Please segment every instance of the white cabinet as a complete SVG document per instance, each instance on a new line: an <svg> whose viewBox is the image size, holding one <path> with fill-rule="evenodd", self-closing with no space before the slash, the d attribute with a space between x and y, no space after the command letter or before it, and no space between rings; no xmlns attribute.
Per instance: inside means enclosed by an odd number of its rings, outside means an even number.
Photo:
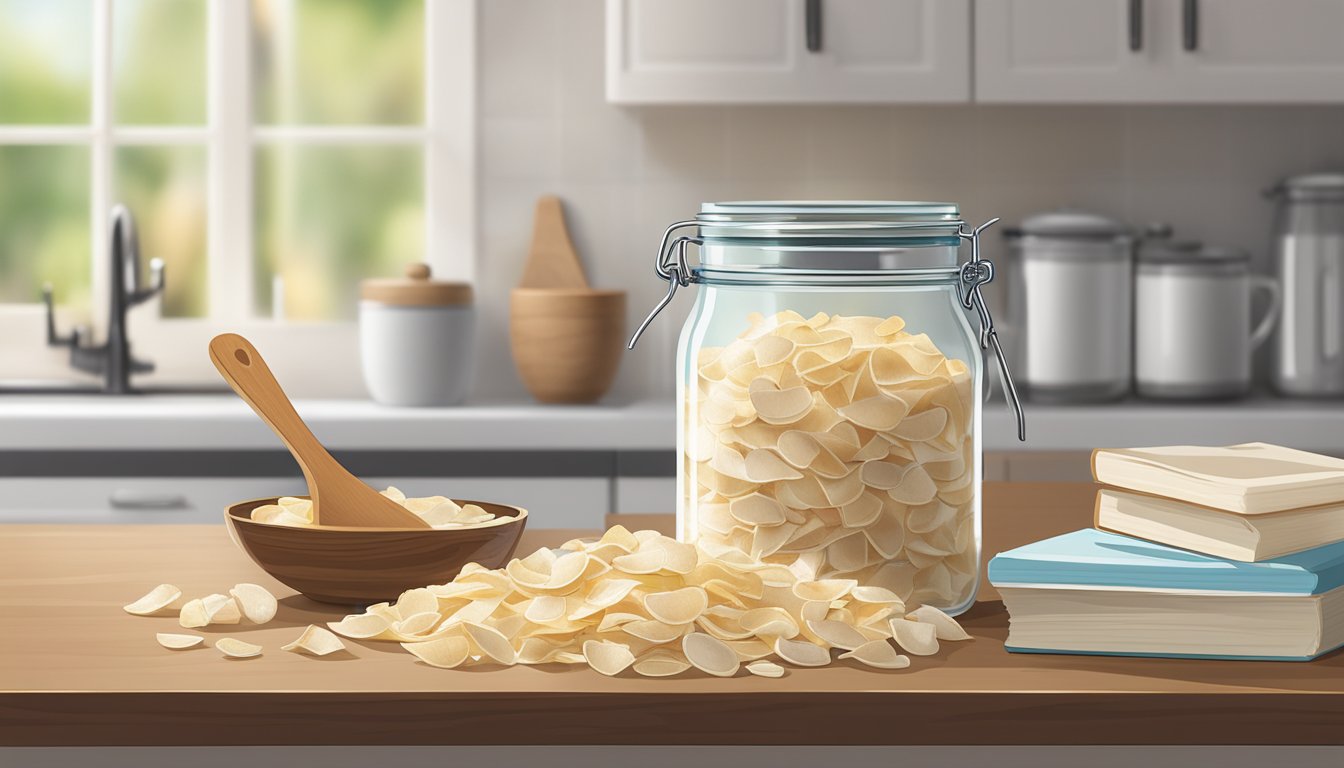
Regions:
<svg viewBox="0 0 1344 768"><path fill-rule="evenodd" d="M123 523L222 524L225 506L244 500L288 494L299 495L307 492L302 477L173 477L0 477L0 523L71 523L86 524ZM612 479L591 477L538 478L373 477L366 480L377 489L394 485L413 497L449 492L456 498L484 500L505 500L529 510L529 529L598 529L611 508ZM663 481L672 488L671 479Z"/></svg>
<svg viewBox="0 0 1344 768"><path fill-rule="evenodd" d="M1173 87L1181 100L1198 101L1309 102L1344 100L1344 0L1194 0L1190 2L1166 0L1167 23L1182 30L1181 44L1175 57Z"/></svg>
<svg viewBox="0 0 1344 768"><path fill-rule="evenodd" d="M606 87L609 102L632 104L685 103L871 103L968 101L970 90L970 0L607 0L606 36L607 50Z"/></svg>
<svg viewBox="0 0 1344 768"><path fill-rule="evenodd" d="M1213 102L1246 103L1342 101L1344 93L1344 0L1024 0L975 0L975 99L984 102Z"/></svg>
<svg viewBox="0 0 1344 768"><path fill-rule="evenodd" d="M1062 102L1095 101L1118 102L1140 100L1162 87L1153 20L1144 10L1145 3L1126 0L977 0L975 19L975 93L977 101L1000 102Z"/></svg>

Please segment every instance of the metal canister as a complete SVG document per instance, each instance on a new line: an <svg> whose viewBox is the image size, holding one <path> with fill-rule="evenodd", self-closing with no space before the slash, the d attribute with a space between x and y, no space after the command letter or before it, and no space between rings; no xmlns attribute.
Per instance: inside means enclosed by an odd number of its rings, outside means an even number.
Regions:
<svg viewBox="0 0 1344 768"><path fill-rule="evenodd" d="M1010 280L1010 315L1020 356L1013 367L1027 397L1048 402L1091 402L1117 399L1129 393L1132 367L1133 235L1128 227L1104 216L1079 211L1059 211L1034 215L1004 233L1013 258Z"/></svg>
<svg viewBox="0 0 1344 768"><path fill-rule="evenodd" d="M1266 193L1278 203L1273 243L1277 272L1283 300L1282 317L1276 339L1272 382L1280 393L1292 396L1344 396L1344 173L1315 173L1288 178Z"/></svg>

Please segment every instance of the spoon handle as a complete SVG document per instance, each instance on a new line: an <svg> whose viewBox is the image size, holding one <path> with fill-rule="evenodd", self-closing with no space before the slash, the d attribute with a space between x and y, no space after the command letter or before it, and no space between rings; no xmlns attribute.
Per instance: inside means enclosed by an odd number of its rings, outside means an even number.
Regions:
<svg viewBox="0 0 1344 768"><path fill-rule="evenodd" d="M318 464L333 464L335 460L316 438L297 412L260 354L248 340L238 334L226 333L214 337L209 344L210 358L223 377L233 389L272 429L282 440L299 464L311 489L314 484L312 471Z"/></svg>

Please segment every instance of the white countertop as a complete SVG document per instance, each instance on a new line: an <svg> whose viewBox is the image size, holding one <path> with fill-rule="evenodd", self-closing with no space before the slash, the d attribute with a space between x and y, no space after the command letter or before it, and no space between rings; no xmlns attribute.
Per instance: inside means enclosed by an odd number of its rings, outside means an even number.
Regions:
<svg viewBox="0 0 1344 768"><path fill-rule="evenodd" d="M1035 451L1089 450L1096 447L1117 447L1190 444L1224 445L1260 441L1338 455L1344 454L1344 401L1322 401L1256 398L1239 401L1185 404L1133 400L1110 404L1069 406L1026 404L1027 443L1018 443L1013 415L1002 403L986 409L983 446L986 451L1030 450Z"/></svg>
<svg viewBox="0 0 1344 768"><path fill-rule="evenodd" d="M353 450L568 450L671 450L675 440L675 410L670 400L584 406L545 406L531 403L466 405L461 407L417 409L384 407L364 400L299 400L295 407L329 448ZM1344 402L1253 399L1235 402L1182 405L1137 401L1091 406L1027 405L1028 443L1017 443L1011 415L1001 403L986 408L983 445L986 451L1083 450L1095 447L1194 443L1227 444L1260 440L1310 450L1344 453ZM125 397L16 395L0 396L0 450L136 449L147 450L197 449L238 450L281 448L277 440L242 401L231 395L146 395Z"/></svg>
<svg viewBox="0 0 1344 768"><path fill-rule="evenodd" d="M650 401L627 404L580 406L546 406L530 403L469 405L449 408L397 408L381 406L366 400L297 400L294 407L328 448L355 450L585 449L602 450L670 449L675 444L675 413L671 402ZM238 450L283 448L277 438L241 400L231 394L213 395L138 395L122 397L70 395L14 395L0 397L0 450L187 449Z"/></svg>

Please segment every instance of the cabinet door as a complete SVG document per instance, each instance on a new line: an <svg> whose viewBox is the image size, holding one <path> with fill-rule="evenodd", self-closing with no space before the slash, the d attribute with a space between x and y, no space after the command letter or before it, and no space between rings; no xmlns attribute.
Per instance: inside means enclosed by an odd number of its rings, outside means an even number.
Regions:
<svg viewBox="0 0 1344 768"><path fill-rule="evenodd" d="M616 103L690 103L783 100L795 93L805 51L803 0L607 0L607 98Z"/></svg>
<svg viewBox="0 0 1344 768"><path fill-rule="evenodd" d="M785 103L943 101L966 101L969 97L969 0L813 0L813 35L808 35L809 2L800 0L607 0L607 99L616 103Z"/></svg>
<svg viewBox="0 0 1344 768"><path fill-rule="evenodd" d="M975 27L975 99L986 102L1120 102L1158 99L1169 86L1163 82L1161 68L1164 58L1170 60L1173 34L1158 25L1158 3L1152 0L976 0Z"/></svg>
<svg viewBox="0 0 1344 768"><path fill-rule="evenodd" d="M817 49L804 58L811 102L965 102L970 98L970 3L957 0L820 0L821 10Z"/></svg>
<svg viewBox="0 0 1344 768"><path fill-rule="evenodd" d="M1344 99L1344 0L1165 0L1168 25L1179 31L1173 81L1183 100L1222 102L1337 102Z"/></svg>

